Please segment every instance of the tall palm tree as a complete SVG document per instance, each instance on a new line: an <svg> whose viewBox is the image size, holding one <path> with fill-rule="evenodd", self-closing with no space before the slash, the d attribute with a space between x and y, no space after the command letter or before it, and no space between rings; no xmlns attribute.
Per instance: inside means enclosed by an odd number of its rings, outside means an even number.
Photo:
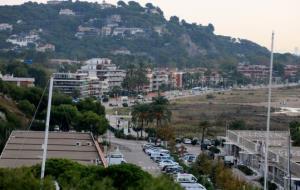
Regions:
<svg viewBox="0 0 300 190"><path fill-rule="evenodd" d="M199 123L199 126L202 130L201 144L203 144L205 136L206 133L208 128L212 126L211 125L209 121L203 121Z"/></svg>
<svg viewBox="0 0 300 190"><path fill-rule="evenodd" d="M140 126L141 132L141 137L143 137L143 134L144 126L146 122L148 123L150 116L150 105L148 104L138 104L133 107L132 116L132 121L136 123L137 123L138 126Z"/></svg>
<svg viewBox="0 0 300 190"><path fill-rule="evenodd" d="M151 104L151 114L156 120L156 127L162 126L162 121L170 121L171 117L171 113L172 114L168 107L169 103L168 99L162 96L158 96L157 98L156 96Z"/></svg>

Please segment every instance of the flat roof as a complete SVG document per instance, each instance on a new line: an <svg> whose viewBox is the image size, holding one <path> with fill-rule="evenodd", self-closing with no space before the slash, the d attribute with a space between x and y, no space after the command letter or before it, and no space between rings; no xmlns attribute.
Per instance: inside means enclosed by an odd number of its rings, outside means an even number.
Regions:
<svg viewBox="0 0 300 190"><path fill-rule="evenodd" d="M64 132L49 132L48 144L47 153L47 158L60 158L69 159L84 164L96 164L96 160L101 160L98 150L90 133ZM10 167L29 166L37 164L42 162L42 156L43 152L42 145L44 141L44 131L12 131L12 132L2 153L0 157L0 167Z"/></svg>

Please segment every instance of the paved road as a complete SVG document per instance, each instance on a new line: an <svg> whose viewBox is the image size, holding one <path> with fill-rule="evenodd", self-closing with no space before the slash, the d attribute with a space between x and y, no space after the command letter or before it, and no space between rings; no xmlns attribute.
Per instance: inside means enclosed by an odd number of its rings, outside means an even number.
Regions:
<svg viewBox="0 0 300 190"><path fill-rule="evenodd" d="M124 155L125 159L128 163L131 163L141 167L144 170L156 176L160 174L160 171L156 163L151 160L149 156L146 155L143 151L141 145L147 142L145 141L126 140L115 138L113 134L111 133L107 136L111 135L110 140L113 146L118 146L120 151Z"/></svg>

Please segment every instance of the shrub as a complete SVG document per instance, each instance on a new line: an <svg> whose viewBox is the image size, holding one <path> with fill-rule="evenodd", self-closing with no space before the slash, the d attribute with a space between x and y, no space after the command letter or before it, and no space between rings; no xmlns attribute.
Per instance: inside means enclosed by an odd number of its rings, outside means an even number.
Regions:
<svg viewBox="0 0 300 190"><path fill-rule="evenodd" d="M18 107L26 116L33 116L34 112L35 112L35 108L34 104L32 104L27 100L21 100L20 102L19 100Z"/></svg>
<svg viewBox="0 0 300 190"><path fill-rule="evenodd" d="M215 97L215 96L211 94L207 94L206 97L208 99L214 99Z"/></svg>
<svg viewBox="0 0 300 190"><path fill-rule="evenodd" d="M239 165L237 166L239 170L240 170L245 174L250 176L255 174L251 169L244 165Z"/></svg>

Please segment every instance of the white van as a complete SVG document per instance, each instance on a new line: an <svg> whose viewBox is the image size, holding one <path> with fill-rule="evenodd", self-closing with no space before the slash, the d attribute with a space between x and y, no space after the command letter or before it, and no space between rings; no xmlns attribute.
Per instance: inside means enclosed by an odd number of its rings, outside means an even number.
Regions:
<svg viewBox="0 0 300 190"><path fill-rule="evenodd" d="M196 183L197 181L197 179L194 175L190 174L185 174L187 173L182 174L178 173L178 174L174 176L174 180L179 183Z"/></svg>

